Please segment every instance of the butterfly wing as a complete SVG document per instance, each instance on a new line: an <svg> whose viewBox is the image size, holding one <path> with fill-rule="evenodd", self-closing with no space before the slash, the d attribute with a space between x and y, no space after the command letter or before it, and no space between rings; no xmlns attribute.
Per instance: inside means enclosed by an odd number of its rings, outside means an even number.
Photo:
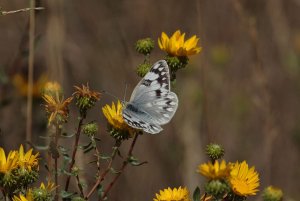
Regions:
<svg viewBox="0 0 300 201"><path fill-rule="evenodd" d="M126 108L123 110L122 114L124 119L128 125L132 127L137 129L141 129L148 133L154 134L159 133L162 129L160 126L160 125L153 123L153 120L151 116L146 113L141 111L137 111L137 109L132 106L133 105L127 104Z"/></svg>
<svg viewBox="0 0 300 201"><path fill-rule="evenodd" d="M133 127L142 129L147 132L140 124L145 124L149 126L148 131L153 130L159 132L163 129L159 126L169 122L174 115L177 109L178 103L178 99L176 94L170 91L170 78L169 69L167 64L164 60L160 60L153 65L150 70L140 82L138 83L133 92L129 102L126 106L123 111L123 115L124 119L127 123ZM151 125L155 127L151 129Z"/></svg>

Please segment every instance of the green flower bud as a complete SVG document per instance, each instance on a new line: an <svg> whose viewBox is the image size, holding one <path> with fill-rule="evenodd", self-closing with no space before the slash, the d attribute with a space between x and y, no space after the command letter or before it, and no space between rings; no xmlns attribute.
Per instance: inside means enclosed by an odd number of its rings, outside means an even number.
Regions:
<svg viewBox="0 0 300 201"><path fill-rule="evenodd" d="M83 129L83 133L87 135L89 137L94 137L95 135L98 131L98 125L95 123L90 123L85 125L84 125Z"/></svg>
<svg viewBox="0 0 300 201"><path fill-rule="evenodd" d="M19 168L18 170L17 168L16 174L18 182L20 186L27 186L33 183L38 180L39 175L37 171L38 170L33 169L29 170L25 168Z"/></svg>
<svg viewBox="0 0 300 201"><path fill-rule="evenodd" d="M221 198L230 191L230 187L229 186L226 182L218 180L212 180L206 184L205 187L205 192L209 194L210 195L214 196L214 197L219 199Z"/></svg>
<svg viewBox="0 0 300 201"><path fill-rule="evenodd" d="M78 197L74 197L70 200L73 201L86 201L84 198L80 197L76 196Z"/></svg>
<svg viewBox="0 0 300 201"><path fill-rule="evenodd" d="M143 63L138 66L136 71L138 75L138 76L143 77L145 76L148 71L149 73L150 67L151 69L151 64L147 62L145 63Z"/></svg>
<svg viewBox="0 0 300 201"><path fill-rule="evenodd" d="M113 127L109 125L108 126L108 130L110 134L115 140L120 142L128 139L132 137L131 131L130 133L128 130L120 130L116 129Z"/></svg>
<svg viewBox="0 0 300 201"><path fill-rule="evenodd" d="M33 200L36 201L52 201L53 199L52 195L48 192L47 191L46 189L36 188L35 187L32 191Z"/></svg>
<svg viewBox="0 0 300 201"><path fill-rule="evenodd" d="M172 56L168 56L165 58L168 64L171 69L171 71L175 71L175 72L180 69L185 68L188 63L189 60L188 57L183 56L181 57Z"/></svg>
<svg viewBox="0 0 300 201"><path fill-rule="evenodd" d="M2 174L0 173L1 174L0 177L0 187L4 187L4 189L8 189L12 190L17 188L18 184L18 179L12 172L8 172L4 174Z"/></svg>
<svg viewBox="0 0 300 201"><path fill-rule="evenodd" d="M146 56L147 55L149 55L154 48L154 41L150 38L147 38L139 40L136 42L135 48L138 53L143 54Z"/></svg>
<svg viewBox="0 0 300 201"><path fill-rule="evenodd" d="M271 186L267 187L263 192L263 195L262 196L264 201L282 201L283 197L283 193L281 189Z"/></svg>
<svg viewBox="0 0 300 201"><path fill-rule="evenodd" d="M208 145L207 144L206 151L206 152L210 159L213 161L217 160L223 157L225 152L222 146L217 144L212 143Z"/></svg>

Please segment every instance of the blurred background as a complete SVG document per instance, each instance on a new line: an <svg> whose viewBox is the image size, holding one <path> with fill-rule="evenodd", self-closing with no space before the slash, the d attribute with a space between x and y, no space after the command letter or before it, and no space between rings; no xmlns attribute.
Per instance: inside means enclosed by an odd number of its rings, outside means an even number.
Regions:
<svg viewBox="0 0 300 201"><path fill-rule="evenodd" d="M201 53L191 57L189 65L177 73L177 81L174 90L179 98L178 112L160 135L144 135L138 139L134 154L139 159L149 163L140 167L128 167L110 194L110 200L131 201L152 200L158 190L168 187L187 186L191 191L206 180L196 172L198 164L208 161L204 151L207 144L213 142L223 145L226 151L225 159L232 162L245 160L259 171L261 179L261 190L269 184L283 188L286 200L300 200L299 186L300 182L300 85L300 0L187 0L183 1L167 0L142 1L138 0L119 1L103 0L63 0L38 0L36 6L42 6L46 9L36 13L36 48L34 72L34 80L41 83L47 74L48 79L60 82L63 86L66 98L73 93L73 86L88 83L93 90L105 90L123 99L125 89L128 84L127 101L132 90L140 79L135 72L136 67L145 58L134 51L134 44L140 38L151 37L156 43L156 48L150 58L152 62L164 58L164 53L158 47L156 42L162 31L170 35L179 28L189 37L195 34L200 38ZM28 54L28 28L29 12L0 16L0 75L1 91L0 124L1 132L0 145L7 150L19 148L20 143L25 143L26 119L26 87ZM98 121L100 126L101 151L109 153L114 142L106 132L106 122L101 111L102 106L116 100L104 94L101 100L89 114L87 119ZM47 131L47 118L37 91L33 107L33 144L46 143L37 136L45 135ZM6 11L29 7L28 1L12 0L0 1L0 6ZM71 132L75 131L77 120L76 106L72 104L69 123L65 126ZM79 154L78 163L90 170L92 166L86 164L93 159ZM93 183L94 171L89 171L82 176L90 188ZM125 156L129 142L122 147ZM261 200L258 195L250 200ZM61 144L70 145L61 139Z"/></svg>

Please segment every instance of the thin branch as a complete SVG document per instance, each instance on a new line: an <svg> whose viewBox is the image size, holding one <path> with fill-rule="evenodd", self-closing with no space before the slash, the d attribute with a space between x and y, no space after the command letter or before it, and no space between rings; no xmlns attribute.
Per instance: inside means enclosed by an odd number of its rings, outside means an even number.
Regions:
<svg viewBox="0 0 300 201"><path fill-rule="evenodd" d="M84 197L83 187L82 186L80 182L79 176L77 174L76 178L77 184L80 191L80 196L83 197Z"/></svg>
<svg viewBox="0 0 300 201"><path fill-rule="evenodd" d="M87 199L92 195L99 185L104 179L107 174L108 174L111 169L113 161L118 152L118 147L119 149L120 144L116 143L116 144L113 148L113 152L112 152L110 161L106 169L105 170L97 180L96 182L85 198L86 199Z"/></svg>
<svg viewBox="0 0 300 201"><path fill-rule="evenodd" d="M99 200L102 201L106 197L108 193L111 189L115 183L121 175L128 164L128 159L132 156L132 152L135 145L138 137L139 135L140 134L136 133L133 140L127 155L126 160L123 161L123 164L119 172L114 178L112 181L105 190L103 194Z"/></svg>
<svg viewBox="0 0 300 201"><path fill-rule="evenodd" d="M72 154L72 158L69 168L69 170L67 171L71 172L73 167L75 163L75 159L78 147L81 131L81 130L83 123L84 118L82 117L80 117L80 119L77 130L76 135L75 141ZM65 189L65 191L67 191L69 187L71 176L72 175L68 175L66 182Z"/></svg>
<svg viewBox="0 0 300 201"><path fill-rule="evenodd" d="M1 11L0 9L0 15L4 15L13 14L17 13L31 11L29 12L33 11L34 13L34 10L42 10L45 8L43 7L39 7L33 8L35 7L31 7L29 8L25 8L16 10L8 11Z"/></svg>
<svg viewBox="0 0 300 201"><path fill-rule="evenodd" d="M58 200L58 194L59 192L58 185L59 187L58 182L58 157L55 157L54 159L55 165L54 163L55 175L55 186L57 186L57 188L55 190L55 200ZM55 145L57 150L58 145L58 141L59 137L61 134L61 129L59 124L57 122L55 126L56 126L55 141Z"/></svg>
<svg viewBox="0 0 300 201"><path fill-rule="evenodd" d="M32 8L35 8L35 0L30 0L30 8L29 33L29 50L28 69L28 82L27 101L27 109L26 134L26 141L27 141L31 142L32 138L32 109L33 93L32 95L33 89L33 81L34 61L34 53L35 39L34 41L35 35L35 10Z"/></svg>

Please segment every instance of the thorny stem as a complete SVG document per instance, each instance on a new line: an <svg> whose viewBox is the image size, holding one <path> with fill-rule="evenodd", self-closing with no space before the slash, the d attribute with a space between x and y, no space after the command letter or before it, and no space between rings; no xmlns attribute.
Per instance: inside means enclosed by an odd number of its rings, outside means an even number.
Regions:
<svg viewBox="0 0 300 201"><path fill-rule="evenodd" d="M78 188L79 188L81 197L84 197L84 194L82 186L80 183L80 180L78 174L76 177Z"/></svg>
<svg viewBox="0 0 300 201"><path fill-rule="evenodd" d="M112 181L105 190L103 194L99 200L100 201L101 201L106 197L108 193L111 189L117 180L121 175L128 164L128 159L132 156L132 152L135 145L138 137L139 135L140 134L136 133L133 140L127 155L126 160L123 161L123 164L119 172L114 178Z"/></svg>
<svg viewBox="0 0 300 201"><path fill-rule="evenodd" d="M58 182L58 157L56 157L54 158L55 168L54 166L55 170L55 186L57 186L57 188L55 190L55 200L58 200L58 194L59 192L58 185L59 187ZM61 129L60 124L56 123L55 127L56 125L55 141L55 145L57 149L58 146L58 140L61 134Z"/></svg>
<svg viewBox="0 0 300 201"><path fill-rule="evenodd" d="M1 11L1 7L0 10L0 15L5 15L17 13L22 12L38 10L42 10L45 8L43 7L37 7L33 8L35 7L32 7L28 8L24 8L16 10L8 11Z"/></svg>
<svg viewBox="0 0 300 201"><path fill-rule="evenodd" d="M97 149L97 145L95 141L95 151L97 159L97 173L100 174L100 161L101 157L100 156L100 152L98 148Z"/></svg>
<svg viewBox="0 0 300 201"><path fill-rule="evenodd" d="M83 123L84 117L82 116L80 116L80 120L78 126L76 134L75 142L73 148L71 163L70 162L69 170L67 171L71 172L73 167L75 163L75 159L78 147L81 131L82 129L81 130ZM65 189L65 191L68 191L69 186L71 177L71 175L68 175L66 182Z"/></svg>
<svg viewBox="0 0 300 201"><path fill-rule="evenodd" d="M97 180L96 182L85 198L86 199L87 199L92 195L99 185L104 179L104 177L108 174L111 169L113 161L118 152L118 149L120 145L121 144L116 142L116 144L113 148L113 151L112 152L110 161L106 169L105 170Z"/></svg>

